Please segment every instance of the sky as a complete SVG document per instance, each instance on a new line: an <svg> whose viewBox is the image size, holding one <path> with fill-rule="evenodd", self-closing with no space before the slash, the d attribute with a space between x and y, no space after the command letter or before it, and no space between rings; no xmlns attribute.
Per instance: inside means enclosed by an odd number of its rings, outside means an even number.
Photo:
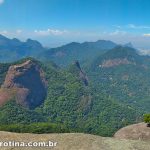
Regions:
<svg viewBox="0 0 150 150"><path fill-rule="evenodd" d="M150 50L150 0L0 0L0 33L10 38L18 38L25 41L28 37L40 41L44 46L53 47L57 46L74 41L79 42L90 41L94 41L102 39L107 40L111 40L121 44L130 42L137 48L145 50Z"/></svg>

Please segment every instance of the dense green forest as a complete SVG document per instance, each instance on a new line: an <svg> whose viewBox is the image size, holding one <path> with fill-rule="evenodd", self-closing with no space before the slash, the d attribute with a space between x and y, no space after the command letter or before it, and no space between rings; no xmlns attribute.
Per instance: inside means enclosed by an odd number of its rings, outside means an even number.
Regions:
<svg viewBox="0 0 150 150"><path fill-rule="evenodd" d="M107 52L103 55L95 59L95 60L90 66L87 70L88 76L92 82L93 86L97 92L100 92L107 95L111 97L117 101L127 105L133 107L143 113L149 112L150 108L150 94L149 96L150 90L150 80L149 76L150 72L150 57L146 56L142 56L138 54L136 50L132 48L118 47ZM128 64L109 67L99 67L104 61L108 60L108 61L116 59L122 59L127 59L130 63Z"/></svg>
<svg viewBox="0 0 150 150"><path fill-rule="evenodd" d="M7 131L11 132L24 133L34 133L38 134L49 133L68 133L70 132L69 129L66 128L62 125L51 123L42 123L38 122L40 123L23 124L18 124L0 125L0 131Z"/></svg>
<svg viewBox="0 0 150 150"><path fill-rule="evenodd" d="M28 58L14 63L4 64L0 64L4 67L1 68L1 83L3 82L7 71L10 65L19 64L24 62L29 59L35 62L41 67L44 72L46 80L48 85L47 90L47 96L43 104L36 108L31 110L27 109L16 103L15 99L10 100L4 105L0 109L0 122L1 130L20 132L46 133L49 132L81 132L95 134L105 136L111 136L120 128L129 124L136 122L140 117L140 112L133 107L129 105L124 104L115 99L106 93L102 92L97 86L99 85L93 85L92 80L88 80L88 85L85 85L83 81L80 77L82 71L80 67L74 63L65 69L61 69L49 61L45 64L35 60L35 59ZM39 125L39 130L34 128L38 122L46 123ZM52 124L52 129L47 130L47 124L51 126ZM63 123L63 130L60 130L60 127ZM23 126L24 123L27 126Z"/></svg>

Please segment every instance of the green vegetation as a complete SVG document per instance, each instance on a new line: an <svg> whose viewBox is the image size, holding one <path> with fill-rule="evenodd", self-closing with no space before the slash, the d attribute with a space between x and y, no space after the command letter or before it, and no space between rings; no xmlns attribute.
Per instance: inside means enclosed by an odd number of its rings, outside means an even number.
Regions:
<svg viewBox="0 0 150 150"><path fill-rule="evenodd" d="M147 126L150 127L150 114L145 114L144 117L144 122L147 123Z"/></svg>
<svg viewBox="0 0 150 150"><path fill-rule="evenodd" d="M54 124L50 123L34 123L30 124L16 124L4 125L0 125L0 131L7 131L11 132L24 133L34 133L38 134L49 133L69 133L69 130L62 125L55 124L53 123Z"/></svg>
<svg viewBox="0 0 150 150"><path fill-rule="evenodd" d="M71 65L68 70L59 70L55 68L50 67L46 69L46 76L48 81L48 94L44 104L38 111L43 113L51 121L56 123L65 124L69 128L75 131L101 135L106 136L111 136L116 131L120 128L124 126L132 123L138 118L139 114L132 108L118 103L114 100L105 95L103 95L90 85L88 87L84 86L83 82L79 78L78 70L75 65Z"/></svg>
<svg viewBox="0 0 150 150"><path fill-rule="evenodd" d="M80 72L76 65L70 65L67 69L62 69L58 67L54 64L50 62L44 64L33 59L31 60L34 61L43 69L45 77L47 81L47 96L43 104L33 110L26 109L16 103L15 100L10 101L0 108L0 120L1 130L3 130L5 126L10 130L16 130L15 126L18 124L21 126L16 132L31 132L35 133L35 129L31 127L31 131L29 128L31 124L42 122L50 124L55 124L59 126L53 129L54 132L62 132L65 130L60 130L59 125L63 124L65 129L69 129L69 131L74 132L81 132L95 134L103 136L111 136L120 128L125 126L139 121L142 113L149 110L149 92L150 82L149 77L150 69L146 68L146 69L140 65L121 65L116 67L108 68L101 68L97 67L98 61L94 61L92 65L86 67L86 72L89 79L88 82L90 83L86 87L80 77ZM8 67L13 64L4 64L1 66L4 66L1 72L2 75L0 79L2 84L4 80ZM28 59L23 59L23 60L13 63L14 64L22 63ZM39 132L49 132L42 127ZM19 124L24 124L28 126L26 128ZM145 65L149 62L143 62ZM102 58L98 58L101 62ZM135 58L137 60L137 54ZM12 125L13 127L8 126ZM122 54L118 54L119 56ZM142 62L140 59L140 63ZM24 130L21 128L25 128Z"/></svg>
<svg viewBox="0 0 150 150"><path fill-rule="evenodd" d="M0 85L3 83L6 73L10 65L11 64L6 64L0 63Z"/></svg>
<svg viewBox="0 0 150 150"><path fill-rule="evenodd" d="M42 105L31 110L23 107L16 103L15 97L0 108L0 129L5 130L19 132L31 132L35 133L50 132L64 132L64 130L59 130L62 123L66 132L68 130L74 132L82 132L106 136L111 136L120 128L133 123L141 121L142 113L149 113L150 107L150 62L150 56L141 56L132 48L119 46L115 48L116 44L110 41L106 41L102 40L95 42L76 43L74 42L60 47L47 50L39 43L37 41L29 40L22 42L16 39L13 40L0 36L7 44L1 46L0 60L9 62L21 58L28 56L33 56L46 62L42 63L32 58L26 58L16 62L10 63L0 64L0 85L2 85L4 81L8 68L12 65L22 63L29 59L33 61L39 65L43 71L47 82L47 96ZM99 66L105 61L110 61L114 59L119 59L120 62L123 59L130 63L104 68ZM71 65L66 68L60 68L54 64L56 63L64 67L76 60L78 60L82 65L82 69L86 72L85 76L76 65ZM145 115L144 119L149 125L149 115ZM86 86L83 78L88 77L88 83ZM55 63L51 62L52 59ZM16 46L15 43L19 43ZM50 126L50 129L46 128Z"/></svg>
<svg viewBox="0 0 150 150"><path fill-rule="evenodd" d="M27 41L23 42L15 38L14 39L10 39L2 35L0 35L0 41L2 41L4 42L1 42L0 47L0 62L12 62L29 56L31 57L35 57L46 50L46 48L45 48L37 41L29 39Z"/></svg>
<svg viewBox="0 0 150 150"><path fill-rule="evenodd" d="M88 42L80 43L74 42L64 45L60 47L54 48L52 48L40 54L38 58L41 60L50 60L54 61L57 65L62 66L66 66L70 65L73 61L77 60L80 61L81 64L87 63L88 62L95 58L97 56L102 54L108 50L113 48L117 45L116 44L110 41L100 40L99 41L93 42Z"/></svg>
<svg viewBox="0 0 150 150"><path fill-rule="evenodd" d="M10 100L10 101L6 103L3 107L0 107L0 125L3 124L7 125L11 124L15 124L19 123L24 124L36 122L42 122L46 120L45 117L44 117L40 114L34 111L26 109L21 106L17 104L16 104L15 100Z"/></svg>
<svg viewBox="0 0 150 150"><path fill-rule="evenodd" d="M121 103L134 108L138 110L141 114L144 113L148 113L150 109L150 100L149 102L150 97L149 93L150 89L150 76L149 78L150 70L150 58L147 56L142 56L138 55L135 49L129 48L118 47L116 48L111 50L107 52L103 55L97 58L92 64L86 71L90 80L91 80L93 86L97 92L108 96L111 97L120 103ZM99 65L101 65L104 60L112 60L117 58L120 59L128 59L131 63L132 64L120 65L106 68L104 67L99 67Z"/></svg>

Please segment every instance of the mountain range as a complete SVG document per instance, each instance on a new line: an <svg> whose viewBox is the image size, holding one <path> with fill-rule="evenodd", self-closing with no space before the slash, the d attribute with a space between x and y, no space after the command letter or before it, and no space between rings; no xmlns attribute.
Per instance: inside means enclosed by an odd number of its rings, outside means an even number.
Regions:
<svg viewBox="0 0 150 150"><path fill-rule="evenodd" d="M87 61L91 61L92 60L97 56L102 54L108 50L109 50L119 45L111 41L101 40L99 40L95 42L85 42L81 43L73 42L59 47L53 48L48 48L44 47L41 43L35 40L29 39L28 39L24 42L23 42L16 38L10 39L2 35L0 35L0 62L11 62L24 58L29 57L33 57L39 60L44 61L48 61L50 60L54 62L58 65L63 67L68 65L72 63L72 62L76 60L80 61L81 64L87 63ZM121 46L129 47L133 47L132 43L128 43L124 45Z"/></svg>
<svg viewBox="0 0 150 150"><path fill-rule="evenodd" d="M94 42L87 42L81 43L73 42L62 46L57 48L51 48L49 49L42 46L39 42L34 40L28 39L24 42L21 41L15 38L14 39L10 39L2 35L0 35L0 52L1 50L0 57L0 61L3 62L10 62L14 61L27 57L32 57L37 58L43 61L51 60L55 62L57 64L61 66L65 66L70 64L71 63L75 60L78 60L83 62L88 59L94 58L97 55L104 52L104 51L115 47L117 44L113 42L109 41L101 40ZM86 55L84 54L87 53Z"/></svg>
<svg viewBox="0 0 150 150"><path fill-rule="evenodd" d="M109 41L101 40L99 40L95 42L87 42L81 43L73 42L63 46L56 48L52 48L44 52L40 57L42 57L44 61L45 59L50 59L56 63L57 64L63 66L65 66L69 64L73 61L76 60L80 61L80 63L82 63L88 60L92 60L95 56L99 55L110 49L111 49L118 45L117 44L113 42Z"/></svg>
<svg viewBox="0 0 150 150"><path fill-rule="evenodd" d="M22 42L16 39L11 40L0 35L0 60L8 63L0 63L0 126L7 125L7 129L15 131L18 130L23 132L22 124L30 124L40 122L53 123L59 126L63 124L66 130L72 132L82 132L106 136L111 136L119 129L129 124L142 121L142 117L144 113L148 113L150 109L150 76L150 56L145 56L139 55L138 51L134 49L131 43L121 46L110 41L100 40L96 42L72 43L56 48L46 49L38 41L29 40ZM14 125L13 128L8 125ZM4 57L10 55L10 57Z"/></svg>
<svg viewBox="0 0 150 150"><path fill-rule="evenodd" d="M24 42L21 41L15 38L14 39L10 39L2 35L0 35L0 61L3 62L10 62L18 60L22 58L28 57L30 56L34 57L38 55L40 53L44 51L45 49L39 42L34 40L28 39Z"/></svg>

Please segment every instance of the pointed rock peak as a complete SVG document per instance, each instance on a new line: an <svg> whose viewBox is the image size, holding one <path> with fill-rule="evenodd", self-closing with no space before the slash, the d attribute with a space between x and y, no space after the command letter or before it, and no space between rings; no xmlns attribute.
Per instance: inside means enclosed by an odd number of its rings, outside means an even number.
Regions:
<svg viewBox="0 0 150 150"><path fill-rule="evenodd" d="M38 41L30 39L28 39L27 38L26 43L40 43Z"/></svg>
<svg viewBox="0 0 150 150"><path fill-rule="evenodd" d="M16 38L13 38L12 41L18 42L22 42L18 39Z"/></svg>
<svg viewBox="0 0 150 150"><path fill-rule="evenodd" d="M26 42L33 42L35 40L29 39L27 39Z"/></svg>
<svg viewBox="0 0 150 150"><path fill-rule="evenodd" d="M105 53L104 55L111 57L119 58L122 57L120 58L124 57L135 56L139 54L137 53L136 49L130 47L118 46L113 49Z"/></svg>
<svg viewBox="0 0 150 150"><path fill-rule="evenodd" d="M13 68L17 69L18 67L18 69L22 67L25 67L34 63L33 61L29 59L30 60L27 60L24 62L23 63L12 66Z"/></svg>
<svg viewBox="0 0 150 150"><path fill-rule="evenodd" d="M72 66L71 66L69 70L70 70L70 72L76 76L83 82L85 86L88 86L88 78L84 72L81 68L79 61L75 61Z"/></svg>
<svg viewBox="0 0 150 150"><path fill-rule="evenodd" d="M81 43L75 42L71 42L70 45L77 45Z"/></svg>
<svg viewBox="0 0 150 150"><path fill-rule="evenodd" d="M33 46L37 46L42 47L41 43L35 40L29 39L27 39L26 42L28 45Z"/></svg>
<svg viewBox="0 0 150 150"><path fill-rule="evenodd" d="M79 61L75 61L74 64L75 66L81 70L80 64Z"/></svg>
<svg viewBox="0 0 150 150"><path fill-rule="evenodd" d="M96 43L108 42L112 42L113 41L105 40L97 40Z"/></svg>
<svg viewBox="0 0 150 150"><path fill-rule="evenodd" d="M129 47L133 48L133 46L131 42L127 43L123 46L125 47Z"/></svg>

